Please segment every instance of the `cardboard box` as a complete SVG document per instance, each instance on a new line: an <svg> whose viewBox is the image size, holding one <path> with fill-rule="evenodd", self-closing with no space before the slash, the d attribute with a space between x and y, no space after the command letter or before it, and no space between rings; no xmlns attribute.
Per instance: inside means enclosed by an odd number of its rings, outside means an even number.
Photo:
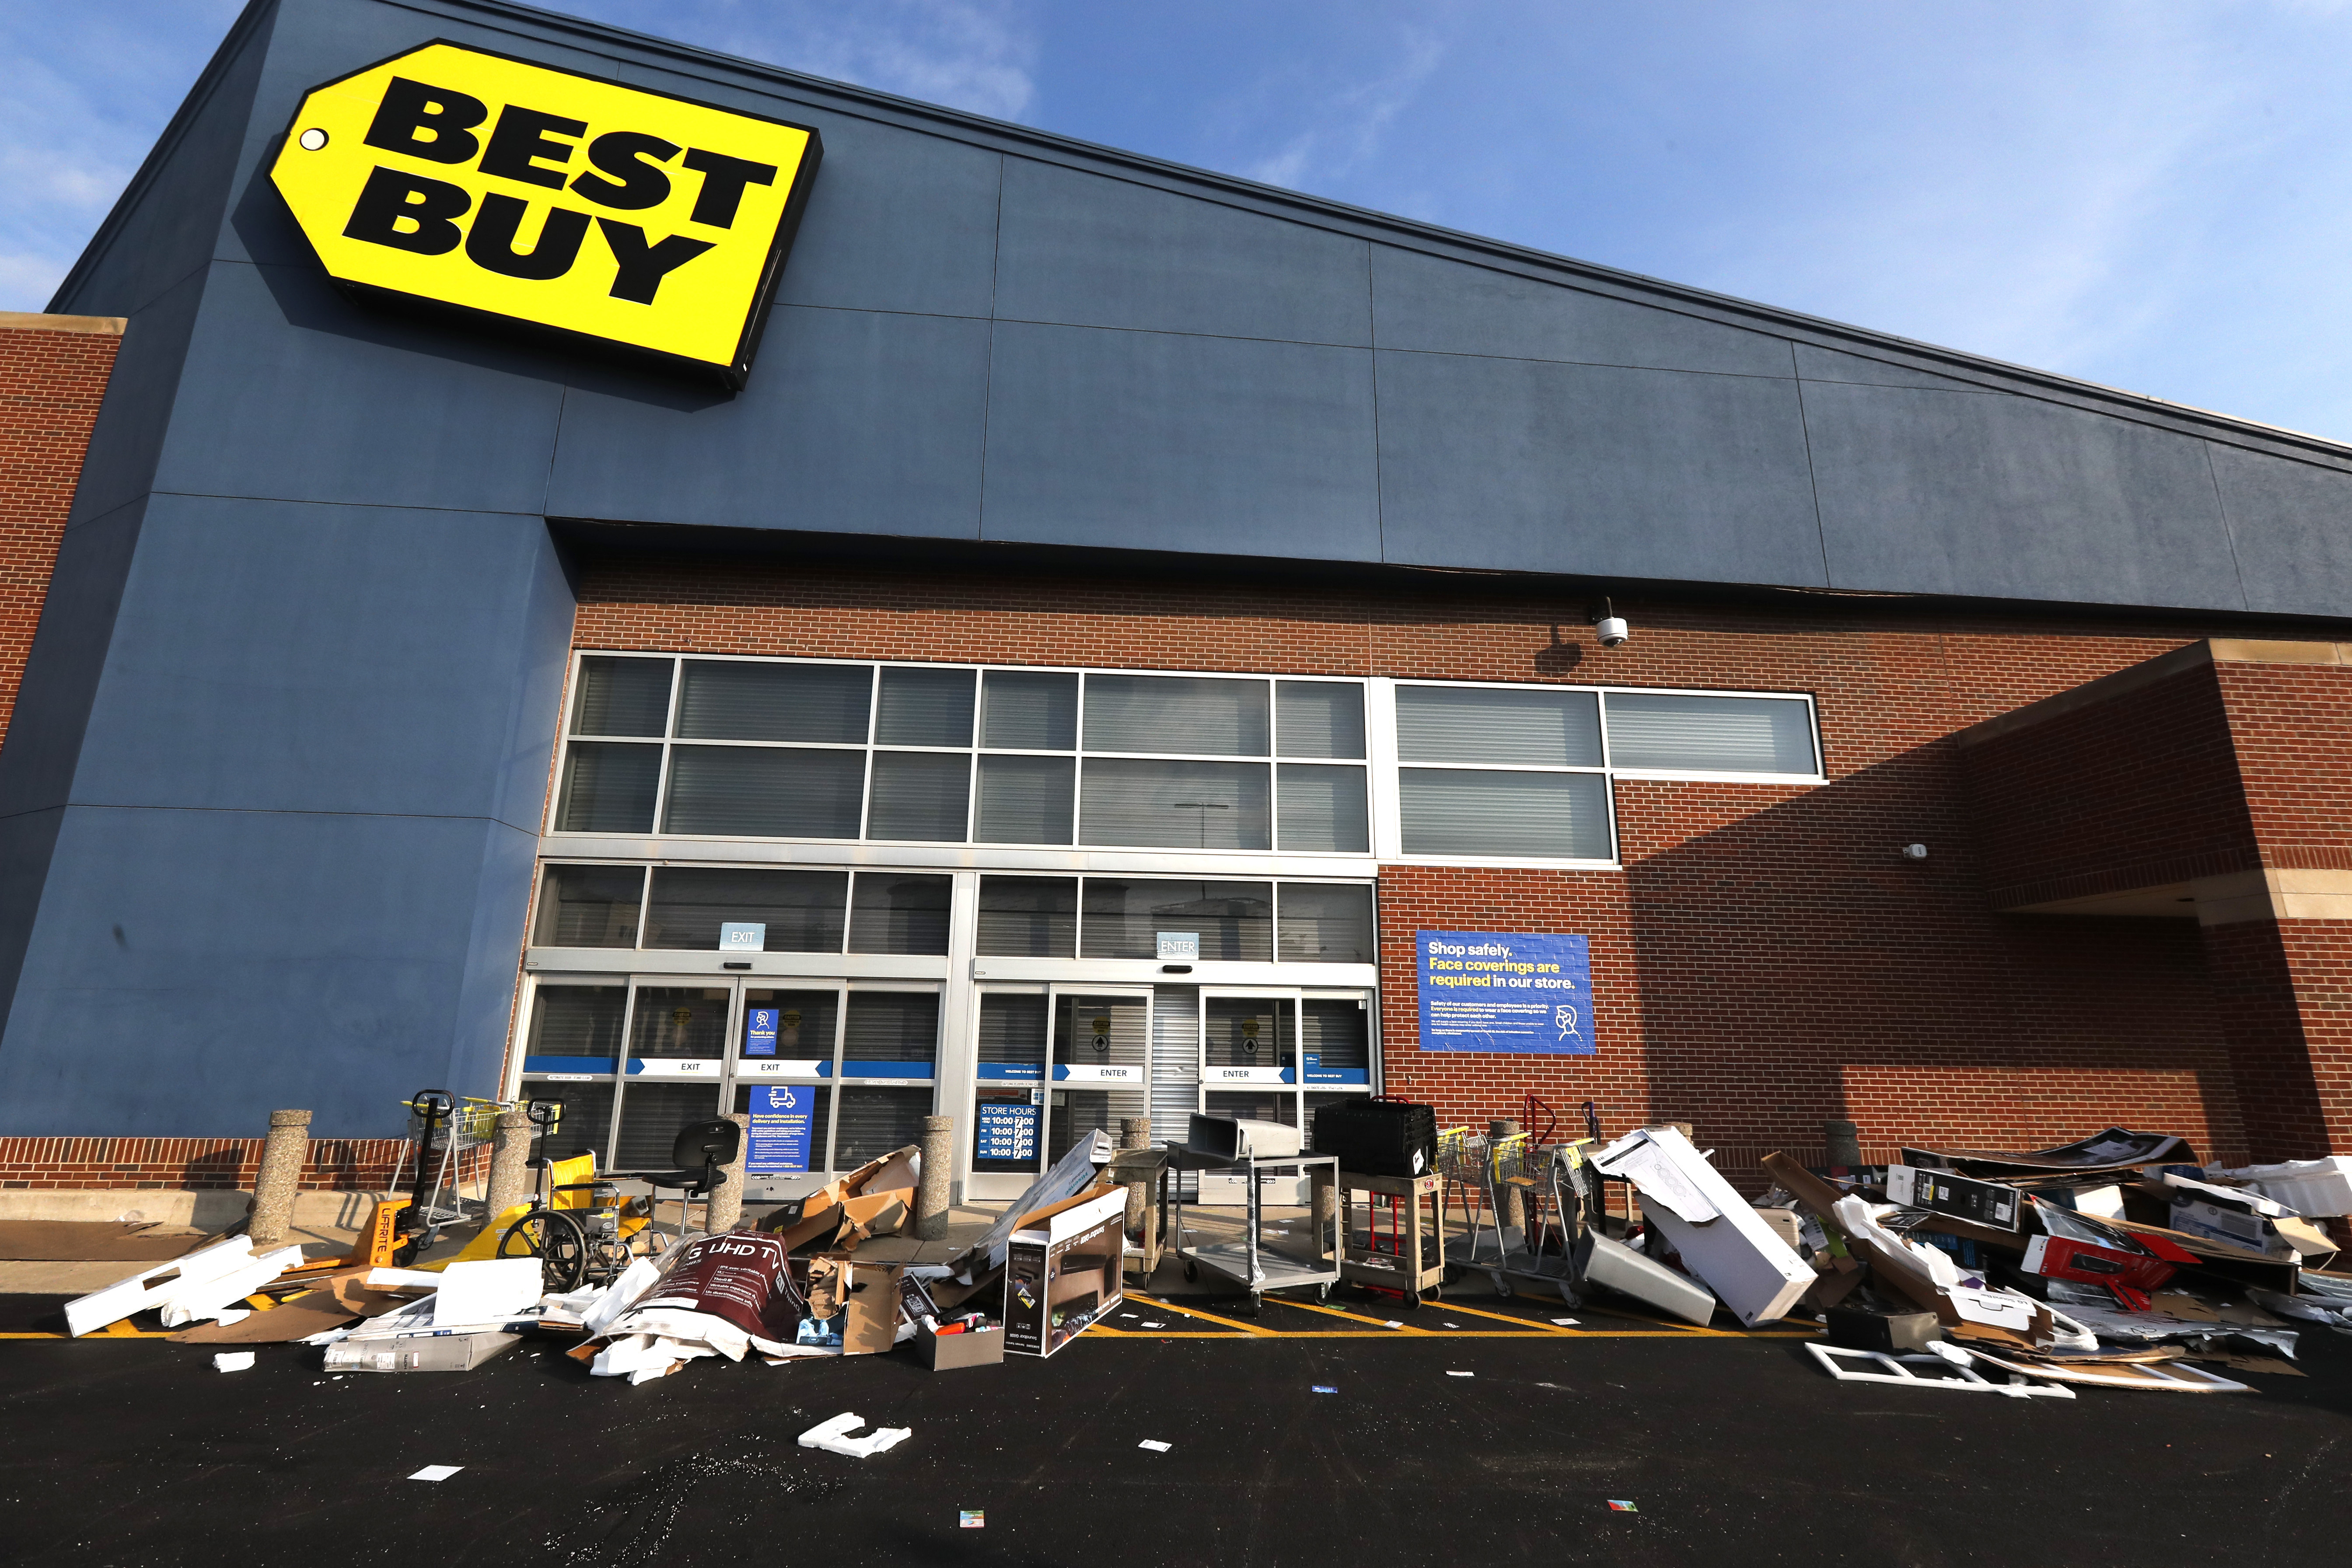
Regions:
<svg viewBox="0 0 2352 1568"><path fill-rule="evenodd" d="M514 1347L524 1336L514 1332L488 1331L470 1333L431 1333L346 1341L326 1346L324 1367L331 1373L358 1372L377 1373L470 1371Z"/></svg>
<svg viewBox="0 0 2352 1568"><path fill-rule="evenodd" d="M1893 1163L1886 1168L1885 1191L1891 1203L1952 1216L1980 1226L2013 1232L2020 1228L2021 1195L2015 1188L1960 1176L1948 1172L1919 1169Z"/></svg>
<svg viewBox="0 0 2352 1568"><path fill-rule="evenodd" d="M1924 1350L1929 1342L1944 1339L1942 1331L1935 1313L1920 1312L1888 1314L1833 1307L1825 1313L1828 1342L1840 1347L1893 1354Z"/></svg>
<svg viewBox="0 0 2352 1568"><path fill-rule="evenodd" d="M1003 1318L1007 1352L1048 1357L1123 1301L1126 1191L1117 1189L1098 1195L1082 1195L1029 1215L1008 1240Z"/></svg>
<svg viewBox="0 0 2352 1568"><path fill-rule="evenodd" d="M845 1253L820 1255L809 1260L806 1317L823 1322L839 1319L842 1355L882 1353L894 1346L900 1317L903 1266L859 1262Z"/></svg>
<svg viewBox="0 0 2352 1568"><path fill-rule="evenodd" d="M917 1356L923 1365L934 1371L1001 1363L1005 1352L1007 1335L1002 1327L942 1335L918 1325L914 1340Z"/></svg>

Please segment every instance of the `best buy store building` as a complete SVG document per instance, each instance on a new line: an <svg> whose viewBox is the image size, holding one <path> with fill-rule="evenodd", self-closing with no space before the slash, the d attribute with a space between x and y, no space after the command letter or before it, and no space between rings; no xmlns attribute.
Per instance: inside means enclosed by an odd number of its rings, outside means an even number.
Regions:
<svg viewBox="0 0 2352 1568"><path fill-rule="evenodd" d="M242 1136L281 1104L312 1107L318 1136L390 1132L412 1089L564 1098L567 1131L621 1168L663 1163L678 1125L727 1106L761 1115L761 1181L776 1191L910 1141L924 1115L955 1116L963 1192L1006 1196L1086 1131L1146 1114L1164 1139L1201 1108L1297 1121L1332 1098L1385 1090L1437 1101L1449 1121L1596 1100L1605 1124L1688 1119L1729 1165L1850 1118L1873 1137L2026 1142L2150 1121L2218 1155L2317 1153L2352 1131L2335 1037L2296 977L2337 929L2326 827L2282 837L2260 803L2332 774L2258 776L2257 717L2231 683L2334 679L2352 581L2341 447L484 0L256 0L57 298L55 312L127 319L0 760L1 1134ZM1428 1007L1459 948L1517 999ZM2180 749L2219 724L2232 769L2189 790ZM2209 817L2133 805L2154 775Z"/></svg>

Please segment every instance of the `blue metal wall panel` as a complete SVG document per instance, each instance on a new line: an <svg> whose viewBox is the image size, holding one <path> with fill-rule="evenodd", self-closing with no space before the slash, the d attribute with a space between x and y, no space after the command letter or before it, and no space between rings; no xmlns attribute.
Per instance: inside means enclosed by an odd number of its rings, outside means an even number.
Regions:
<svg viewBox="0 0 2352 1568"><path fill-rule="evenodd" d="M1751 583L1821 584L1824 574L1794 380L1381 351L1380 358L1381 522L1388 561L1421 564L1666 579L1686 576L1700 560Z"/></svg>
<svg viewBox="0 0 2352 1568"><path fill-rule="evenodd" d="M1797 373L1801 380L1960 392L1977 392L1998 395L1990 388L1898 363L1797 342L1794 347Z"/></svg>
<svg viewBox="0 0 2352 1568"><path fill-rule="evenodd" d="M1009 323L996 326L991 384L984 538L998 541L1359 561L1381 559L1375 481L1370 355L1366 351L1293 343Z"/></svg>
<svg viewBox="0 0 2352 1568"><path fill-rule="evenodd" d="M2279 614L2340 616L2347 614L2345 584L2352 583L2352 474L2212 444L2209 449L2249 609Z"/></svg>
<svg viewBox="0 0 2352 1568"><path fill-rule="evenodd" d="M1845 588L2236 609L2244 606L2203 443L2128 422L2017 397L1808 382L1804 402L1832 582Z"/></svg>
<svg viewBox="0 0 2352 1568"><path fill-rule="evenodd" d="M312 268L215 263L184 375L190 387L226 391L182 397L154 482L158 490L312 501L540 513L544 503L548 461L572 356L402 320L352 306Z"/></svg>
<svg viewBox="0 0 2352 1568"><path fill-rule="evenodd" d="M74 778L74 805L494 817L529 832L538 828L569 624L545 614L554 552L540 517L162 496L151 500ZM519 736L515 710L533 679L543 709ZM520 766L533 782L519 800L511 776Z"/></svg>
<svg viewBox="0 0 2352 1568"><path fill-rule="evenodd" d="M495 1050L505 1031L465 984L478 943L505 927L509 994L529 873L529 837L481 818L72 807L64 812L35 932L0 1048L0 1132L258 1136L273 1106L310 1107L314 1136L385 1134L398 1130L401 1100L424 1086L480 1095L495 1088Z"/></svg>
<svg viewBox="0 0 2352 1568"><path fill-rule="evenodd" d="M997 271L996 314L1006 320L1363 346L1370 342L1368 246L1360 239L1147 185L1026 159L1006 160Z"/></svg>
<svg viewBox="0 0 2352 1568"><path fill-rule="evenodd" d="M1787 378L1794 371L1787 341L1657 307L1383 245L1371 249L1378 344L1381 348Z"/></svg>
<svg viewBox="0 0 2352 1568"><path fill-rule="evenodd" d="M734 398L618 372L574 389L567 400L545 503L551 515L608 520L971 539L980 531L982 437L988 411L988 322L960 318L782 307L770 318L759 371Z"/></svg>
<svg viewBox="0 0 2352 1568"><path fill-rule="evenodd" d="M794 110L789 115L818 128L824 156L776 298L786 304L985 318L991 310L1002 155L992 151L846 115Z"/></svg>

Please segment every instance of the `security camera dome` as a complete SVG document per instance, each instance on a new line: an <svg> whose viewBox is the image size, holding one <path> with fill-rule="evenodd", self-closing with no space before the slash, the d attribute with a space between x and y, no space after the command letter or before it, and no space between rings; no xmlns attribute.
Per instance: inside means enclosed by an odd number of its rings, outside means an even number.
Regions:
<svg viewBox="0 0 2352 1568"><path fill-rule="evenodd" d="M1627 621L1623 617L1610 616L1596 622L1596 630L1599 641L1604 647L1612 647L1622 645L1629 639L1630 632Z"/></svg>

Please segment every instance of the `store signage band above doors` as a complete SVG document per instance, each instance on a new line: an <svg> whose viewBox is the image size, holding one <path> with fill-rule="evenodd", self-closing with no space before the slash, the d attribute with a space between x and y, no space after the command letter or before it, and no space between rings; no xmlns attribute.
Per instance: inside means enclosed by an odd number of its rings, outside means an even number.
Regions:
<svg viewBox="0 0 2352 1568"><path fill-rule="evenodd" d="M741 386L823 150L815 130L437 41L310 89L301 100L271 167L271 178L331 277L348 289L483 316L714 374L729 387Z"/></svg>
<svg viewBox="0 0 2352 1568"><path fill-rule="evenodd" d="M1415 933L1422 1050L1557 1054L1595 1053L1588 939L1581 935L1419 931Z"/></svg>

